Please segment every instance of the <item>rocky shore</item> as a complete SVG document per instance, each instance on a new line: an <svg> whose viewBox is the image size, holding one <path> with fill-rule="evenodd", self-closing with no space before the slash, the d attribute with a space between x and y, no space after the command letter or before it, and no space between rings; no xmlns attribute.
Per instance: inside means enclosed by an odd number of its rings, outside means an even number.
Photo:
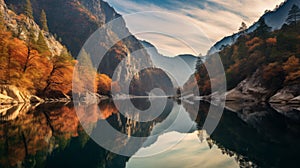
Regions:
<svg viewBox="0 0 300 168"><path fill-rule="evenodd" d="M71 98L67 96L54 98L41 98L35 95L30 94L29 92L25 90L21 90L15 86L11 85L0 85L0 105L8 105L27 104L33 104L48 103L67 102L71 101Z"/></svg>
<svg viewBox="0 0 300 168"><path fill-rule="evenodd" d="M265 86L262 77L261 73L258 69L251 77L247 78L238 84L235 88L231 90L226 93L226 99L227 101L250 102L263 102L267 103L284 104L288 105L291 104L300 104L300 89L298 81L292 84L285 85L281 88L272 88Z"/></svg>

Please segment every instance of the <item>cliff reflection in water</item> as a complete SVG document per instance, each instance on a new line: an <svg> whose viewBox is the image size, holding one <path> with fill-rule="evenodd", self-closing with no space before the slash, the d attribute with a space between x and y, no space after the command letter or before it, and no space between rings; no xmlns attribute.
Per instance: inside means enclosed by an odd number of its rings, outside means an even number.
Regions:
<svg viewBox="0 0 300 168"><path fill-rule="evenodd" d="M1 108L0 137L0 167L118 167L124 167L142 163L149 163L148 167L152 167L150 164L155 162L156 166L167 167L175 159L179 163L184 163L179 156L183 156L195 165L202 165L206 163L214 163L220 161L233 161L241 167L297 167L297 157L300 153L300 131L299 121L293 120L279 113L265 105L250 105L240 108L231 104L229 110L225 110L219 124L213 134L209 136L203 136L203 125L208 115L209 104L201 102L188 103L183 101L181 105L169 100L162 114L154 120L149 122L137 122L127 117L117 111L116 105L130 111L134 109L122 105L122 100L113 103L109 101L88 105L79 106L76 112L72 104L46 104L35 107L25 105ZM82 124L86 124L84 128L90 128L87 132L92 135L99 128L99 124L106 120L114 129L126 135L129 141L116 137L115 149L130 143L130 137L147 137L151 134L152 138L143 138L132 148L132 152L140 152L144 149L164 143L159 139L167 138L164 142L174 141L174 136L185 134L190 138L198 136L199 141L188 139L172 149L155 157L147 157L138 159L121 156L104 149L94 142L84 130ZM176 129L169 129L161 136L163 128L169 127L176 116L180 116L183 123ZM131 100L140 109L146 109L149 105L149 100ZM187 132L181 129L188 122L197 125ZM183 106L183 114L175 113ZM212 157L212 153L216 153L218 159ZM213 159L213 162L204 162L208 159ZM79 117L86 119L79 122ZM196 118L193 122L190 118ZM180 155L176 152L185 153ZM205 152L200 150L205 148Z"/></svg>
<svg viewBox="0 0 300 168"><path fill-rule="evenodd" d="M138 136L148 136L154 124L163 120L162 115L155 121L147 123L143 123L135 122L125 117L119 113L114 103L108 101L98 104L93 104L86 106L79 106L76 113L75 109L72 104L44 104L37 107L33 107L29 105L24 105L2 108L2 115L0 126L0 167L39 167L52 166L59 167L64 165L68 166L73 165L76 167L90 165L99 164L99 160L94 163L88 163L90 159L85 156L75 159L77 157L70 159L70 155L75 155L67 152L76 149L80 155L87 149L86 154L91 153L93 149L99 152L100 158L104 161L103 165L111 164L113 163L106 163L111 161L115 158L121 158L122 162L117 162L125 167L126 157L117 156L103 149L93 142L82 128L77 115L86 120L80 122L91 124L91 131L97 128L97 122L101 122L101 120L106 120L116 129L124 134ZM163 114L170 112L170 101L168 107ZM61 159L55 156L63 156L60 158L65 158L64 161L59 162ZM139 106L144 104L139 100ZM78 161L86 164L84 165L80 164ZM146 99L144 103L148 103ZM62 154L66 152L68 154Z"/></svg>

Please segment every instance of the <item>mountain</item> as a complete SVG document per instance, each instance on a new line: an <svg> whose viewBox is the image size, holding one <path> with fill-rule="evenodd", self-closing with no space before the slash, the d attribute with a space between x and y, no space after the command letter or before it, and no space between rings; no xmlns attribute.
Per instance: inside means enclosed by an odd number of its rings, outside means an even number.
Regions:
<svg viewBox="0 0 300 168"><path fill-rule="evenodd" d="M162 69L166 72L170 73L180 86L182 86L194 72L194 67L196 66L197 58L196 56L190 55L188 54L184 55L180 55L173 57L169 57L161 55L157 50L154 45L146 41L142 41L142 43L147 50L153 62L154 66Z"/></svg>
<svg viewBox="0 0 300 168"><path fill-rule="evenodd" d="M117 65L125 58L129 56L132 52L143 49L143 47L135 37L131 35L126 26L124 21L114 9L105 2L101 0L63 0L65 1L57 0L33 0L31 1L33 8L33 13L35 20L39 20L40 15L42 8L47 15L48 25L50 32L58 36L71 52L74 57L76 57L86 41L97 29L114 19L119 18L118 26L108 28L106 34L102 34L101 40L98 47L108 51L98 68L99 72L103 73L111 77L116 69ZM117 69L121 72L116 72L126 79L130 76L129 72L135 72L143 65L152 66L151 60L149 56L146 52L142 51L140 52L142 60L136 57L130 57L132 66L127 68ZM26 1L5 0L9 7L18 13L22 13L24 11L23 7ZM123 39L116 44L110 48L109 44L119 38ZM127 33L129 36L124 39L119 36Z"/></svg>
<svg viewBox="0 0 300 168"><path fill-rule="evenodd" d="M293 5L298 5L299 1L290 0L280 5L275 11L266 13L254 26L257 27L249 32L237 36L235 42L230 45L223 46L218 53L223 63L226 75L228 92L226 96L228 101L243 101L264 102L289 104L294 103L299 103L300 89L299 91L300 75L300 28L300 18L296 19L293 23L284 23ZM197 70L195 74L198 84L201 93L207 95L211 94L210 89L213 85L212 81L217 83L218 79L208 77L204 64L200 62L197 66ZM214 60L214 56L207 56L206 59ZM213 98L218 95L214 93L209 97Z"/></svg>
<svg viewBox="0 0 300 168"><path fill-rule="evenodd" d="M18 15L14 12L8 9L4 1L0 0L0 48L0 85L1 89L0 94L5 95L10 101L23 102L29 102L32 97L34 101L39 100L32 94L43 96L49 93L58 92L66 94L70 91L71 87L70 83L72 74L72 68L74 64L74 60L70 55L65 47L49 32L41 29L39 25L33 20L23 14ZM56 96L56 94L52 94L52 96Z"/></svg>
<svg viewBox="0 0 300 168"><path fill-rule="evenodd" d="M300 6L300 1L298 0L286 0L286 1L277 6L273 11L266 11L266 13L259 19L264 19L267 25L269 25L272 29L273 30L277 30L281 28L286 22L285 23L289 11L294 4ZM248 28L245 32L240 32L232 34L234 35L224 37L224 38L219 41L213 46L210 49L207 54L208 55L221 51L224 47L228 45L232 45L238 38L239 37L244 34L248 34L256 30L259 25L259 22L256 22Z"/></svg>
<svg viewBox="0 0 300 168"><path fill-rule="evenodd" d="M46 31L41 31L41 30L39 26L35 21L28 18L18 16L17 14L10 10L8 8L4 1L5 0L0 0L0 11L3 16L6 27L16 36L22 40L27 40L28 36L30 30L34 30L32 32L34 37L36 41L38 37L40 32L43 34L46 44L50 51L52 55L60 55L62 50L63 50L63 46L58 40L57 41L53 35Z"/></svg>
<svg viewBox="0 0 300 168"><path fill-rule="evenodd" d="M128 87L127 86L131 79L135 78L135 83L142 84L143 82L137 81L138 73L145 68L149 68L149 70L142 72L145 75L151 77L152 80L159 81L164 72L154 68L151 58L139 40L129 32L123 19L108 3L101 0L50 0L30 0L33 8L33 17L36 22L39 22L41 10L45 11L48 23L49 31L57 37L70 51L75 58L79 55L86 52L87 56L91 59L92 63L99 73L104 74L116 81L121 90L125 91ZM19 14L25 13L24 12L25 1L5 0L5 1L12 10ZM144 83L150 86L136 86L136 90L142 90L143 87L147 88L154 87L154 85L149 83ZM98 66L97 64L100 53L104 54L103 58ZM93 33L101 27L104 28L102 33ZM94 40L96 36L98 41L88 41L92 43L87 43L88 38ZM162 82L161 89L170 87L167 83L165 87ZM90 38L91 34L95 37ZM84 50L81 49L85 46Z"/></svg>

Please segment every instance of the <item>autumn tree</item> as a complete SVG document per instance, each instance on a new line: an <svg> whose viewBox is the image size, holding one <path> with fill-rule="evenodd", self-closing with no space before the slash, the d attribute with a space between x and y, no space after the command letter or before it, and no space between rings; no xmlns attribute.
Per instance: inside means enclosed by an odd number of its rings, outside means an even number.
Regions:
<svg viewBox="0 0 300 168"><path fill-rule="evenodd" d="M296 56L292 56L282 65L284 65L283 68L286 74L286 77L285 82L287 82L295 80L300 78L300 59L295 57Z"/></svg>
<svg viewBox="0 0 300 168"><path fill-rule="evenodd" d="M24 14L28 17L32 19L33 19L33 12L32 5L30 0L26 0L26 2L24 6Z"/></svg>
<svg viewBox="0 0 300 168"><path fill-rule="evenodd" d="M4 23L5 21L2 13L0 11L0 30L6 30L6 27Z"/></svg>
<svg viewBox="0 0 300 168"><path fill-rule="evenodd" d="M62 52L59 56L53 56L50 61L51 61L51 69L48 76L46 80L46 85L43 90L43 94L51 91L52 90L60 91L63 93L68 93L71 89L72 78L73 66L73 59L69 52L68 52L66 48L64 48Z"/></svg>
<svg viewBox="0 0 300 168"><path fill-rule="evenodd" d="M262 72L262 76L264 84L270 88L274 88L278 89L282 84L284 80L284 77L282 65L281 65L277 62L272 62L274 63L270 63L267 65L263 66Z"/></svg>
<svg viewBox="0 0 300 168"><path fill-rule="evenodd" d="M4 19L2 13L0 13L0 79L1 83L7 83L9 79L10 59L11 58L8 52L8 48L9 38L11 37L11 33L10 33L6 31L6 27L4 24Z"/></svg>
<svg viewBox="0 0 300 168"><path fill-rule="evenodd" d="M40 22L42 30L49 32L47 31L49 31L48 27L46 14L44 10L42 10L41 13L40 18Z"/></svg>
<svg viewBox="0 0 300 168"><path fill-rule="evenodd" d="M104 74L97 74L96 77L96 81L97 93L101 94L102 95L110 95L111 93L111 89L112 81L110 77Z"/></svg>
<svg viewBox="0 0 300 168"><path fill-rule="evenodd" d="M288 19L287 17L286 22L290 25L296 25L300 19L300 10L298 6L297 5L293 5L291 9L288 14Z"/></svg>
<svg viewBox="0 0 300 168"><path fill-rule="evenodd" d="M27 55L23 68L23 72L24 74L29 67L30 66L30 62L34 59L35 56L36 58L36 54L32 52L34 51L32 51L35 41L34 31L33 29L29 29L27 37Z"/></svg>

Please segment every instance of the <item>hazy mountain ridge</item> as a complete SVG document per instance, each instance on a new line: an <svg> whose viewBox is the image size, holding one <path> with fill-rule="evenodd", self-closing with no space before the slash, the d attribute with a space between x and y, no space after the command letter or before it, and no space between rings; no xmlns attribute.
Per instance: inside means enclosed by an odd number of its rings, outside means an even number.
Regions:
<svg viewBox="0 0 300 168"><path fill-rule="evenodd" d="M267 25L268 25L273 28L271 29L273 30L277 30L281 28L285 23L285 21L287 17L289 9L295 4L299 6L300 6L300 1L298 0L286 0L286 1L279 5L272 11L266 11L266 13L259 19L264 19ZM245 33L248 34L256 30L260 23L256 22L250 26L249 27L245 32L240 32L232 34L234 35L224 37L224 38L217 42L216 43L215 45L210 48L207 54L212 54L220 51L226 46L231 45L237 41L238 37L239 37Z"/></svg>
<svg viewBox="0 0 300 168"><path fill-rule="evenodd" d="M146 41L142 41L143 46L144 45L148 52L153 62L154 66L159 67L165 71L171 73L171 74L176 81L177 79L178 84L182 86L194 72L194 68L196 65L197 57L189 54L184 55L180 55L172 57L164 56L158 52L154 45ZM179 66L183 66L181 68L177 67Z"/></svg>

